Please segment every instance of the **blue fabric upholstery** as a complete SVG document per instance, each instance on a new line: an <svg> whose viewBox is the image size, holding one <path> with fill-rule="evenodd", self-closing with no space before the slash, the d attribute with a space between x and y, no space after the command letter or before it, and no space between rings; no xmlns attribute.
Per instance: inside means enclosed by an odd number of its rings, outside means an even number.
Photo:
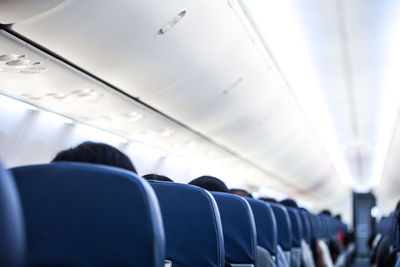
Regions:
<svg viewBox="0 0 400 267"><path fill-rule="evenodd" d="M250 205L253 212L254 217L256 226L257 236L257 242L258 246L268 250L274 257L277 253L277 227L275 218L272 210L269 204L259 200L251 199L246 199Z"/></svg>
<svg viewBox="0 0 400 267"><path fill-rule="evenodd" d="M252 211L247 201L243 198L231 194L216 192L211 192L218 206L221 218L224 238L225 256L230 263L255 264L256 258L257 237L254 219Z"/></svg>
<svg viewBox="0 0 400 267"><path fill-rule="evenodd" d="M302 236L305 241L309 244L311 244L311 226L310 221L308 216L308 212L304 210L300 210L299 212L300 212L303 228Z"/></svg>
<svg viewBox="0 0 400 267"><path fill-rule="evenodd" d="M19 198L14 182L8 171L4 170L2 165L0 163L0 266L21 266L24 264L25 254L25 235L24 230L23 215Z"/></svg>
<svg viewBox="0 0 400 267"><path fill-rule="evenodd" d="M314 214L308 213L308 217L310 222L311 228L311 235L312 239L316 239L320 238L320 235L319 226L317 222L316 216Z"/></svg>
<svg viewBox="0 0 400 267"><path fill-rule="evenodd" d="M150 266L159 267L164 266L165 252L165 242L162 221L157 199L152 189L145 180L139 178L133 173L117 168L98 165L75 163L53 163L51 164L30 166L15 168L11 170L14 176L20 195L25 215L29 265L34 266Z"/></svg>
<svg viewBox="0 0 400 267"><path fill-rule="evenodd" d="M289 216L285 207L281 205L273 203L270 203L271 207L274 213L277 225L278 235L278 243L282 248L285 251L290 251L292 247L292 232L290 220Z"/></svg>
<svg viewBox="0 0 400 267"><path fill-rule="evenodd" d="M316 216L318 217L320 223L321 231L321 238L327 239L328 237L329 239L328 220L331 218L327 215L321 214Z"/></svg>
<svg viewBox="0 0 400 267"><path fill-rule="evenodd" d="M292 231L292 247L295 247L300 248L301 246L302 232L304 231L302 225L299 213L298 213L297 209L290 207L286 207L290 219Z"/></svg>
<svg viewBox="0 0 400 267"><path fill-rule="evenodd" d="M168 182L149 181L159 200L165 228L166 238L166 259L172 261L173 267L194 266L214 266L223 267L225 264L225 256L222 227L218 208L212 195L204 189L194 186Z"/></svg>

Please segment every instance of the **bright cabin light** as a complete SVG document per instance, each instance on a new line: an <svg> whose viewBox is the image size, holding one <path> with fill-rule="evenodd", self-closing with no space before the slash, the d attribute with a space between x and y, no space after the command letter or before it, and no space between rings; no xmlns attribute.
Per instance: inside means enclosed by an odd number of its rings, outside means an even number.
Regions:
<svg viewBox="0 0 400 267"><path fill-rule="evenodd" d="M42 114L45 114L48 118L56 120L66 124L73 124L73 120L62 115L49 111L42 111Z"/></svg>
<svg viewBox="0 0 400 267"><path fill-rule="evenodd" d="M347 186L354 185L356 181L349 175L349 169L342 150L337 132L339 130L334 127L331 115L327 109L325 95L323 95L317 76L316 70L312 64L312 59L309 52L311 48L307 44L305 38L306 35L300 25L293 8L293 2L287 0L273 1L249 0L247 1L237 0L238 5L232 5L236 0L230 0L231 6L235 9L239 8L243 9L236 12L247 30L252 27L249 34L251 36L258 35L253 38L258 47L263 46L262 57L268 56L270 62L274 62L267 49L269 49L276 60L276 65L273 64L272 70L282 85L287 91L289 95L293 96L309 121L323 147L329 156L336 171L343 184ZM290 89L282 76L281 71L283 72L291 87ZM276 25L278 21L284 21L284 23L280 23L278 28Z"/></svg>
<svg viewBox="0 0 400 267"><path fill-rule="evenodd" d="M2 100L7 102L8 103L12 102L13 103L27 110L34 111L38 110L38 108L36 106L29 104L25 102L20 101L14 98L6 96L7 95L0 94L0 96L2 99Z"/></svg>
<svg viewBox="0 0 400 267"><path fill-rule="evenodd" d="M379 103L380 111L378 115L378 131L375 143L375 149L372 174L369 180L373 187L379 185L382 177L387 156L389 152L390 144L395 131L398 118L400 103L400 91L398 88L400 84L400 78L398 71L400 68L400 53L399 49L400 45L400 19L398 15L396 19L387 35L387 39L388 49L382 49L383 57L386 63L384 73L381 97ZM396 13L400 13L399 7Z"/></svg>
<svg viewBox="0 0 400 267"><path fill-rule="evenodd" d="M374 219L375 218L378 216L379 212L379 211L378 207L375 206L371 208L371 215Z"/></svg>

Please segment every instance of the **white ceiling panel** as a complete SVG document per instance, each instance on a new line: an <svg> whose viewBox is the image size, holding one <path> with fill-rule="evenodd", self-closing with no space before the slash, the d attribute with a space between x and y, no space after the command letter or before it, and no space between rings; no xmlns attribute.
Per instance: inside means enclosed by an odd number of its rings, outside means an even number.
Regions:
<svg viewBox="0 0 400 267"><path fill-rule="evenodd" d="M198 132L244 158L270 175L271 179L255 174L246 178L252 186L270 186L305 198L322 199L329 194L336 194L321 203L333 205L349 193L336 172L343 166L354 184L368 189L381 175L381 169L385 166L385 176L377 190L381 194L385 189L391 192L386 199L394 198L395 192L390 189L390 184L398 184L396 161L399 157L399 142L390 143L400 101L398 70L400 65L395 47L400 46L400 4L395 0L379 1L354 0L350 1L243 0L258 29L260 40L265 42L271 60L264 60L258 41L243 26L242 18L229 5L236 1L192 1L176 0L165 3L158 1L108 1L83 0L65 2L40 14L12 24L12 30L39 44L105 81ZM67 76L56 76L52 84L35 77L35 84L43 84L41 90L48 91L59 83L75 87L74 80ZM103 126L112 131L122 130L102 122ZM184 9L186 14L181 19L174 17ZM104 110L100 102L93 110ZM338 158L343 159L344 165L336 164ZM165 34L156 36L161 27ZM333 137L328 142L323 136ZM177 133L176 140L183 138ZM90 86L80 82L81 87ZM331 190L336 185L337 192Z"/></svg>

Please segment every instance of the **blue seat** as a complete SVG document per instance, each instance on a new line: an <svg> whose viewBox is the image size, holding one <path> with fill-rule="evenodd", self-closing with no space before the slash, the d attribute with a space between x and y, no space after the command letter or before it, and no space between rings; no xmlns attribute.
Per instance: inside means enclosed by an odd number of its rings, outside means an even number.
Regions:
<svg viewBox="0 0 400 267"><path fill-rule="evenodd" d="M271 253L272 256L276 256L277 252L277 227L275 218L272 210L269 204L259 200L251 199L246 199L250 205L253 212L254 217L256 226L257 236L257 244Z"/></svg>
<svg viewBox="0 0 400 267"><path fill-rule="evenodd" d="M97 165L74 163L52 163L52 164L28 166L10 169L15 178L20 195L25 217L26 225L28 256L28 262L30 266L150 266L159 267L164 266L165 252L165 244L162 220L157 200L153 190L146 181L132 173L118 168Z"/></svg>
<svg viewBox="0 0 400 267"><path fill-rule="evenodd" d="M308 216L308 212L304 210L301 210L299 211L301 216L300 216L302 223L303 227L302 238L309 244L311 244L311 226L310 221Z"/></svg>
<svg viewBox="0 0 400 267"><path fill-rule="evenodd" d="M210 193L203 189L198 187L189 185L167 182L149 181L159 200L165 228L166 238L166 258L171 261L173 267L194 266L199 266L210 267L214 266L223 267L225 264L225 254L222 227L218 208L214 199Z"/></svg>
<svg viewBox="0 0 400 267"><path fill-rule="evenodd" d="M217 204L220 213L223 231L225 251L225 258L232 264L256 264L256 256L257 236L253 214L251 208L245 199L231 194L216 192L211 192Z"/></svg>
<svg viewBox="0 0 400 267"><path fill-rule="evenodd" d="M308 213L308 217L310 222L311 228L311 234L312 240L319 239L321 236L318 222L316 216L314 214Z"/></svg>
<svg viewBox="0 0 400 267"><path fill-rule="evenodd" d="M290 219L287 211L286 208L281 205L277 204L271 203L271 207L274 213L277 224L278 236L278 244L282 247L283 251L290 251L292 247L292 232Z"/></svg>
<svg viewBox="0 0 400 267"><path fill-rule="evenodd" d="M25 257L25 236L22 210L18 194L13 180L8 171L4 170L2 165L0 163L0 266L23 266Z"/></svg>
<svg viewBox="0 0 400 267"><path fill-rule="evenodd" d="M290 207L286 207L290 220L292 231L292 247L295 247L300 248L301 246L302 232L304 231L302 225L302 224L299 213L298 213L297 209Z"/></svg>

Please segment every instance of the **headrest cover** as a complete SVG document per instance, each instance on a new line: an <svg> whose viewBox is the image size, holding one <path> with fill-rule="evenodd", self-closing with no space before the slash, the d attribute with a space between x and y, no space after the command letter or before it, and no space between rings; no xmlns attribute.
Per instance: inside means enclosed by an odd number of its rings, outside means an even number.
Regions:
<svg viewBox="0 0 400 267"><path fill-rule="evenodd" d="M262 201L248 198L247 200L250 205L252 209L255 221L257 234L257 242L258 246L268 250L272 255L277 255L277 227L274 215L272 210L269 204Z"/></svg>
<svg viewBox="0 0 400 267"><path fill-rule="evenodd" d="M254 219L252 211L249 205L245 199L231 194L216 192L211 192L218 206L221 218L224 239L225 253L226 259L231 263L255 264L256 256L257 237Z"/></svg>
<svg viewBox="0 0 400 267"><path fill-rule="evenodd" d="M151 266L160 267L164 265L165 245L163 227L158 202L152 189L142 178L138 178L134 173L117 168L98 165L75 163L54 163L50 164L30 166L15 168L11 170L15 178L20 194L26 221L29 266Z"/></svg>
<svg viewBox="0 0 400 267"><path fill-rule="evenodd" d="M301 247L302 232L304 231L302 225L299 213L298 213L297 209L290 207L286 207L290 219L292 231L292 246L295 247Z"/></svg>
<svg viewBox="0 0 400 267"><path fill-rule="evenodd" d="M4 170L0 162L0 266L21 266L24 264L25 254L25 237L23 220L23 214L17 190L15 186L14 181L8 171Z"/></svg>
<svg viewBox="0 0 400 267"><path fill-rule="evenodd" d="M214 266L223 267L225 264L225 257L223 235L219 211L214 199L210 193L200 187L177 183L150 181L151 184L159 200L165 228L166 238L166 256L167 260L171 260L174 267L193 266Z"/></svg>
<svg viewBox="0 0 400 267"><path fill-rule="evenodd" d="M278 243L282 248L285 252L291 250L292 246L292 232L290 220L287 211L285 207L281 205L273 203L270 203L271 207L273 211L277 222L278 238Z"/></svg>

